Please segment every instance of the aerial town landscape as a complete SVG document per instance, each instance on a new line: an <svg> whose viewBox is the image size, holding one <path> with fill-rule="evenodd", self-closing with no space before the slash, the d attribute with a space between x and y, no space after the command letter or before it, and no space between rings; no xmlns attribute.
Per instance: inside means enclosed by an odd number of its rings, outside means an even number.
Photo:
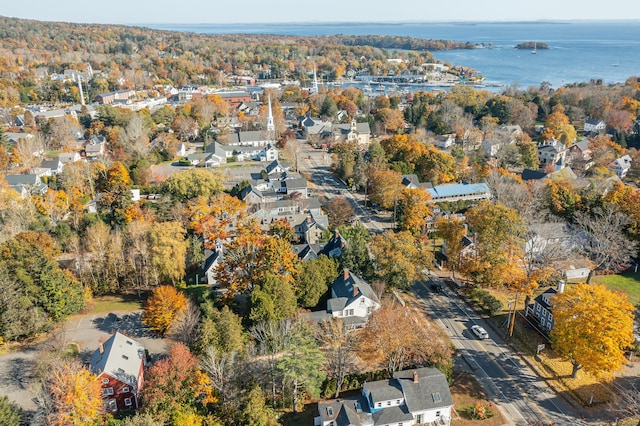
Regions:
<svg viewBox="0 0 640 426"><path fill-rule="evenodd" d="M38 425L321 426L461 426L640 425L640 274L637 266L640 233L640 74L612 84L598 78L554 88L548 81L529 87L492 82L471 66L436 59L438 51L490 49L486 44L385 35L284 35L206 34L131 26L40 21L0 16L0 426ZM516 43L511 48L541 57L554 45L535 40Z"/></svg>

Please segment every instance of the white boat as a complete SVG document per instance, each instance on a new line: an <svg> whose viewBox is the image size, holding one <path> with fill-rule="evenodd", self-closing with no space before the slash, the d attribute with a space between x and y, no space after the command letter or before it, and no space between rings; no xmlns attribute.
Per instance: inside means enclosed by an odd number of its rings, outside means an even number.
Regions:
<svg viewBox="0 0 640 426"><path fill-rule="evenodd" d="M534 47L532 51L531 50L531 54L535 54L537 53L536 49L537 45L537 42L534 41Z"/></svg>

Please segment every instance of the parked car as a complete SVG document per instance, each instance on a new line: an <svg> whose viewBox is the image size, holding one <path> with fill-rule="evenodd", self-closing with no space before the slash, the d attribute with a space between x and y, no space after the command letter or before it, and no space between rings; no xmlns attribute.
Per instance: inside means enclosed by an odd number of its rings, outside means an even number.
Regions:
<svg viewBox="0 0 640 426"><path fill-rule="evenodd" d="M481 339L488 339L489 335L488 334L484 328L478 325L474 325L470 328L476 336Z"/></svg>

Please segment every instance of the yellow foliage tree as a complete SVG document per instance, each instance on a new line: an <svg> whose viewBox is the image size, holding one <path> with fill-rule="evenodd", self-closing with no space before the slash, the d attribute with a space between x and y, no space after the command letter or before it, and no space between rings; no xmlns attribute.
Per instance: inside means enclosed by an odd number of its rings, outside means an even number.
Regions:
<svg viewBox="0 0 640 426"><path fill-rule="evenodd" d="M61 361L51 365L45 379L45 387L52 399L54 409L48 418L49 424L58 426L81 425L93 424L101 415L103 406L101 384L97 377L84 367L77 361Z"/></svg>
<svg viewBox="0 0 640 426"><path fill-rule="evenodd" d="M569 119L564 112L563 109L558 109L548 115L545 121L545 128L542 135L548 140L549 139L555 138L567 145L573 144L577 137L577 133L574 126L570 124Z"/></svg>
<svg viewBox="0 0 640 426"><path fill-rule="evenodd" d="M149 235L150 256L152 264L158 277L161 281L175 283L184 277L185 270L186 254L188 243L185 237L186 233L180 222L165 222L153 224L150 230Z"/></svg>
<svg viewBox="0 0 640 426"><path fill-rule="evenodd" d="M421 189L406 188L402 192L398 202L398 218L400 229L409 231L415 236L423 234L426 229L426 220L433 215L432 206L429 193Z"/></svg>
<svg viewBox="0 0 640 426"><path fill-rule="evenodd" d="M634 341L633 331L634 307L623 293L610 291L602 285L578 284L554 296L552 310L554 321L551 337L554 349L569 360L573 366L572 377L576 377L580 368L599 377L612 378L612 373L621 368L625 361L624 350L632 345Z"/></svg>
<svg viewBox="0 0 640 426"><path fill-rule="evenodd" d="M400 173L392 170L374 170L371 174L369 181L369 192L371 201L378 204L385 209L389 209L393 207L394 203L399 197L402 190L402 178Z"/></svg>
<svg viewBox="0 0 640 426"><path fill-rule="evenodd" d="M170 327L186 306L187 300L183 293L179 292L175 287L169 286L159 286L152 294L149 298L144 308L142 320L145 325L162 335L166 334Z"/></svg>

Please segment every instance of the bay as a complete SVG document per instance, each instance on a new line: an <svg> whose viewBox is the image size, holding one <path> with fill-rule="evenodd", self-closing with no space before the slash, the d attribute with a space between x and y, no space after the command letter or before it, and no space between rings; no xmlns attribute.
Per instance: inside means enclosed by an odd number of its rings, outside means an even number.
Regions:
<svg viewBox="0 0 640 426"><path fill-rule="evenodd" d="M395 23L303 23L281 24L143 24L152 28L209 34L262 34L316 36L341 34L356 35L384 35L407 36L426 39L447 40L484 44L485 48L432 52L437 60L474 68L490 83L523 87L538 86L545 81L555 88L568 84L601 80L605 84L620 83L632 76L640 76L640 21L588 21L546 22L441 22L433 23L417 22ZM518 50L514 48L518 43L533 41L549 44L550 50L538 49L535 55L526 50Z"/></svg>

